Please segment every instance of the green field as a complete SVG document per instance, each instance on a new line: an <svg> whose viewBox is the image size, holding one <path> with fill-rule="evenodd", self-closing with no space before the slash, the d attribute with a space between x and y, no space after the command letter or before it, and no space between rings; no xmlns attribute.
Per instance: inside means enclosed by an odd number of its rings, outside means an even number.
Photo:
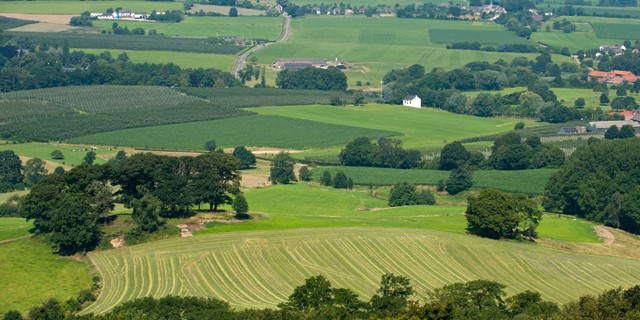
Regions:
<svg viewBox="0 0 640 320"><path fill-rule="evenodd" d="M28 222L22 218L0 218L0 244L9 240L20 238L28 236L28 232L32 226L32 222ZM5 201L0 202L1 203Z"/></svg>
<svg viewBox="0 0 640 320"><path fill-rule="evenodd" d="M109 51L113 57L118 57L122 52L126 52L131 62L136 63L160 63L164 64L171 63L175 64L183 68L214 68L230 72L236 57L231 55L199 53L166 51L151 51L129 50L105 49L90 49L80 48L74 50L80 50L86 53L90 53L98 55L105 51Z"/></svg>
<svg viewBox="0 0 640 320"><path fill-rule="evenodd" d="M0 315L12 309L16 309L24 313L29 309L42 303L51 298L56 298L63 301L76 296L80 290L91 288L91 269L88 264L63 257L54 254L49 245L41 243L35 240L21 240L0 244L0 265L2 269L0 275Z"/></svg>
<svg viewBox="0 0 640 320"><path fill-rule="evenodd" d="M25 25L35 23L35 21L23 20L11 18L3 17L5 16L0 16L0 30L5 30L19 27Z"/></svg>
<svg viewBox="0 0 640 320"><path fill-rule="evenodd" d="M33 143L9 144L0 144L0 151L11 150L20 156L24 156L34 158L34 157L51 162L57 163L61 165L70 166L75 166L83 163L83 159L88 151L90 146L81 146L56 143L43 143L31 142ZM109 147L99 147L94 151L97 155L97 157L93 163L100 164L106 162L106 159L114 157L118 150L109 150ZM60 160L51 159L51 152L55 150L59 150L64 154L64 159Z"/></svg>
<svg viewBox="0 0 640 320"><path fill-rule="evenodd" d="M505 30L465 30L464 32L460 32L460 30L448 29L429 29L430 42L435 43L444 43L467 42L479 42L483 44L512 44L516 43L521 44L531 44L531 42L521 37L518 37L515 33Z"/></svg>
<svg viewBox="0 0 640 320"><path fill-rule="evenodd" d="M250 146L288 148L299 149L334 146L344 144L359 136L369 136L374 137L394 135L399 134L394 132L351 126L323 123L276 116L263 116L257 115L210 121L206 121L154 127L132 129L101 133L70 139L71 143L91 143L105 145L131 146L166 149L171 150L201 150L205 142L209 140L215 140L220 147Z"/></svg>
<svg viewBox="0 0 640 320"><path fill-rule="evenodd" d="M419 5L425 3L430 3L438 5L442 3L438 0L400 0L396 1L372 0L356 0L348 2L354 7L358 7L363 6L365 7L370 6L374 7L379 4L383 5L392 6L396 4L396 3L403 7L410 4L414 4ZM322 2L321 1L313 0L294 0L290 2L300 5L316 5ZM451 3L461 4L465 4L465 2L460 0L451 1Z"/></svg>
<svg viewBox="0 0 640 320"><path fill-rule="evenodd" d="M148 30L156 29L159 34L163 34L168 36L201 37L236 36L257 39L264 39L274 41L279 37L282 31L283 19L276 17L185 17L185 19L178 23L165 23L138 21L117 21L118 25L122 27L127 27L130 29L138 27ZM100 20L93 23L98 30L111 30L114 21Z"/></svg>
<svg viewBox="0 0 640 320"><path fill-rule="evenodd" d="M273 61L284 58L321 58L331 60L337 59L345 61L350 68L346 72L350 86L354 87L357 81L370 82L372 87L377 88L385 73L393 69L405 68L415 63L424 65L427 71L434 68L453 69L472 61L486 61L493 62L499 59L510 61L517 56L525 56L532 60L537 54L507 53L461 50L447 50L443 44L432 43L429 34L430 29L447 29L462 34L471 31L504 31L504 27L491 23L463 21L450 21L423 19L417 19L346 17L310 17L302 19L293 19L292 24L292 34L287 42L270 46L261 50L255 54L260 64L270 65ZM555 62L571 61L569 57L554 56Z"/></svg>
<svg viewBox="0 0 640 320"><path fill-rule="evenodd" d="M0 193L0 204L1 204L5 203L8 199L14 195L19 195L21 196L27 194L29 191L25 189L25 190L14 191L2 193Z"/></svg>
<svg viewBox="0 0 640 320"><path fill-rule="evenodd" d="M199 4L195 3L189 12L194 13L198 12L201 10L205 12L214 12L225 15L228 15L230 10L231 6L212 5L204 4ZM241 16L256 16L265 15L265 11L263 10L249 9L237 7L238 15Z"/></svg>
<svg viewBox="0 0 640 320"><path fill-rule="evenodd" d="M182 10L184 5L180 2L162 2L140 1L121 1L117 0L115 1L3 1L0 10L0 12L11 13L44 14L79 14L85 11L93 12L97 13L104 12L109 8L115 9L119 7L138 12L144 12L172 10Z"/></svg>
<svg viewBox="0 0 640 320"><path fill-rule="evenodd" d="M594 29L596 34L600 38L612 38L626 40L632 40L637 38L638 33L640 33L640 24L625 24L603 23L592 23Z"/></svg>
<svg viewBox="0 0 640 320"><path fill-rule="evenodd" d="M342 171L353 180L354 184L371 185L390 185L402 182L407 182L418 185L436 185L439 180L445 180L449 177L450 171L410 169L399 169L364 167L319 167L313 171L314 179L319 180L323 171L330 171L332 174L338 171ZM492 170L478 170L473 172L473 177L474 187L483 188L494 188L506 191L513 192L541 195L548 180L557 170L553 169L536 169L534 170L504 171Z"/></svg>
<svg viewBox="0 0 640 320"><path fill-rule="evenodd" d="M361 127L379 130L388 130L403 133L401 139L406 147L428 150L438 149L448 142L470 137L506 132L513 129L514 124L523 119L499 118L481 118L472 116L455 114L435 109L425 108L419 109L390 105L367 105L363 107L352 107L334 108L326 106L276 107L251 108L247 109L262 115L274 115L327 123ZM524 120L527 127L536 126L542 124L529 120Z"/></svg>

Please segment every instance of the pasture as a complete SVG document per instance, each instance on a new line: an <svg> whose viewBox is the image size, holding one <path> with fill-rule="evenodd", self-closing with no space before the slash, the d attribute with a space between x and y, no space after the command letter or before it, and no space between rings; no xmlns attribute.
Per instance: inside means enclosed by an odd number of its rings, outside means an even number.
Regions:
<svg viewBox="0 0 640 320"><path fill-rule="evenodd" d="M26 25L35 23L35 21L23 20L5 17L4 16L0 16L0 30L5 30L14 28Z"/></svg>
<svg viewBox="0 0 640 320"><path fill-rule="evenodd" d="M7 241L28 236L29 232L28 232L32 227L32 222L28 222L22 218L0 218L0 244ZM0 200L0 204L5 201Z"/></svg>
<svg viewBox="0 0 640 320"><path fill-rule="evenodd" d="M525 56L532 60L538 54L507 53L461 50L447 50L443 44L433 43L428 30L437 29L463 34L470 31L504 31L503 27L491 23L464 21L450 21L419 19L406 19L371 17L309 17L302 19L293 19L292 24L292 34L287 42L267 47L254 54L260 64L270 65L273 61L284 58L321 58L329 60L342 60L351 68L346 71L350 87L354 87L357 81L370 82L372 87L377 88L385 73L393 69L404 68L415 63L424 65L427 71L436 67L448 70L459 67L471 61L486 61L493 62L499 59L510 61L517 56ZM570 58L557 55L553 58L555 62L570 61Z"/></svg>
<svg viewBox="0 0 640 320"><path fill-rule="evenodd" d="M450 29L429 29L430 42L435 43L444 43L467 42L479 42L483 44L530 44L531 42L521 37L518 37L515 33L505 30L465 30L464 32L460 32L460 30Z"/></svg>
<svg viewBox="0 0 640 320"><path fill-rule="evenodd" d="M300 149L335 146L345 144L356 137L365 136L375 137L397 135L397 132L372 129L353 126L325 123L284 117L253 115L255 116L238 117L213 121L205 121L153 127L130 129L101 133L69 139L73 143L88 143L106 145L131 146L172 150L202 150L205 142L209 140L215 140L220 147L250 146L259 147L272 147L292 149Z"/></svg>
<svg viewBox="0 0 640 320"><path fill-rule="evenodd" d="M379 4L385 4L389 6L395 5L396 3L403 7L407 5L415 3L416 5L420 5L422 3L432 3L438 5L442 3L437 0L422 0L418 1L414 0L401 0L392 2L376 0L356 0L348 2L354 7L358 7L363 6L365 7L370 6L374 7ZM300 5L316 5L323 2L315 0L294 0L290 2ZM456 0L451 3L464 4L465 2L460 0Z"/></svg>
<svg viewBox="0 0 640 320"><path fill-rule="evenodd" d="M466 115L455 114L435 109L425 108L418 109L392 105L366 105L362 107L345 107L339 108L324 106L272 107L250 108L246 109L262 115L273 115L341 125L354 126L372 129L399 132L403 134L399 139L403 141L406 147L424 150L431 150L438 149L448 142L476 136L501 133L512 130L515 123L523 120L507 118L482 118ZM527 127L543 125L530 120L524 120Z"/></svg>
<svg viewBox="0 0 640 320"><path fill-rule="evenodd" d="M178 23L167 23L140 21L116 21L119 26L131 29L138 27L148 30L155 29L159 34L163 34L167 36L198 37L204 38L211 37L234 36L255 39L264 39L272 41L276 40L281 34L283 25L283 18L277 17L185 17L184 20ZM99 20L93 23L98 30L111 30L114 21Z"/></svg>
<svg viewBox="0 0 640 320"><path fill-rule="evenodd" d="M131 62L136 63L160 63L164 64L171 63L175 64L183 68L214 68L226 71L230 71L235 61L235 56L227 54L216 54L200 53L150 50L146 51L134 50L126 50L126 51L110 49L89 49L77 48L73 50L79 50L93 54L98 55L105 51L109 51L113 57L116 57L125 51Z"/></svg>
<svg viewBox="0 0 640 320"><path fill-rule="evenodd" d="M119 7L138 12L164 11L169 10L182 10L184 5L180 2L162 2L140 1L123 1L117 0L115 1L9 1L3 2L0 12L13 13L38 14L74 14L78 15L85 11L98 13L105 12L110 8L114 9Z"/></svg>
<svg viewBox="0 0 640 320"><path fill-rule="evenodd" d="M526 290L540 291L545 299L557 302L567 302L579 295L596 293L605 289L639 282L640 261L611 257L577 254L539 247L532 244L489 240L466 235L424 230L393 228L352 228L337 228L244 232L200 236L187 239L178 238L154 242L123 249L91 254L91 258L104 280L104 287L96 302L83 312L102 313L125 301L149 295L160 296L171 294L210 296L229 301L234 307L272 307L285 300L295 286L302 284L305 278L320 274L325 275L335 286L351 288L362 297L370 297L378 285L380 275L387 272L405 275L410 278L419 298L423 298L433 289L450 283L467 281L480 278L499 281L508 285L507 291L512 294Z"/></svg>
<svg viewBox="0 0 640 320"><path fill-rule="evenodd" d="M439 180L446 180L451 172L447 171L414 169L400 169L365 167L319 167L313 170L314 179L319 180L323 171L330 171L332 174L338 171L342 171L353 180L354 184L379 186L382 185L391 185L402 182L407 182L418 185L436 185ZM510 192L523 193L541 195L548 180L558 170L552 169L536 169L534 170L504 171L492 170L478 170L473 172L473 177L474 187L481 188L494 188Z"/></svg>
<svg viewBox="0 0 640 320"><path fill-rule="evenodd" d="M76 296L80 290L91 288L91 269L87 263L76 261L69 258L59 256L54 253L50 246L33 239L26 239L0 244L0 265L3 269L0 273L0 314L3 314L10 310L15 309L25 313L32 307L43 303L51 297L63 301Z"/></svg>
<svg viewBox="0 0 640 320"><path fill-rule="evenodd" d="M225 15L228 15L231 7L230 6L212 5L195 3L189 11L191 13L195 13L200 11L209 12L213 12ZM253 9L249 9L237 7L238 15L241 16L256 16L265 15L265 11L261 10Z"/></svg>
<svg viewBox="0 0 640 320"><path fill-rule="evenodd" d="M48 143L30 142L32 143L10 144L0 144L0 151L11 150L21 156L32 158L39 158L46 161L56 163L62 166L76 166L81 164L85 155L89 150L89 146L81 146L58 143ZM94 163L99 164L106 162L109 158L114 157L118 150L111 150L107 147L99 147L94 151L97 156ZM59 150L64 154L64 159L60 160L51 159L51 152L55 150Z"/></svg>
<svg viewBox="0 0 640 320"><path fill-rule="evenodd" d="M638 33L640 33L640 23L634 24L610 23L592 23L594 30L596 34L599 38L612 38L626 40L631 40L636 39Z"/></svg>

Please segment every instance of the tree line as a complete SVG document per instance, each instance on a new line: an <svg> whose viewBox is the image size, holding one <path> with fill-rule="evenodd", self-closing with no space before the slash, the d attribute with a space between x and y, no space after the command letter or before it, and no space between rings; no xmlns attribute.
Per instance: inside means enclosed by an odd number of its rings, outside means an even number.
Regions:
<svg viewBox="0 0 640 320"><path fill-rule="evenodd" d="M334 67L330 67L325 69L310 67L299 69L300 70L290 70L286 69L279 72L276 79L276 84L279 88L286 89L308 89L317 90L340 91L345 91L347 88L347 77L342 71Z"/></svg>
<svg viewBox="0 0 640 320"><path fill-rule="evenodd" d="M26 318L17 311L9 311L4 316L4 320L50 320L181 319L196 320L203 319L238 320L242 319L285 320L367 319L484 320L549 319L553 320L634 319L640 315L640 286L634 286L627 289L617 288L604 291L597 295L585 295L563 306L544 300L540 293L528 290L507 297L505 285L494 281L483 280L455 283L438 288L424 301L414 300L415 291L408 277L387 273L382 276L376 292L367 300L363 300L351 289L335 287L326 277L319 275L308 278L289 295L285 302L278 305L277 309L250 309L236 310L227 302L213 298L169 296L160 298L146 297L126 302L101 315L77 315L74 301L63 303L52 299L30 310Z"/></svg>

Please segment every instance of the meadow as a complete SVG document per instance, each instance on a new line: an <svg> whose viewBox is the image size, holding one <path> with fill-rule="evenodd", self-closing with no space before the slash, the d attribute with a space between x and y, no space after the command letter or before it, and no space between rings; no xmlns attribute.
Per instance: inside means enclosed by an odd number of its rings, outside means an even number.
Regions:
<svg viewBox="0 0 640 320"><path fill-rule="evenodd" d="M270 65L273 61L284 58L321 58L329 60L342 60L351 68L346 71L350 87L354 87L357 81L372 83L369 87L377 88L385 73L393 69L405 68L415 63L424 65L427 71L434 68L453 69L472 61L486 61L493 62L499 59L510 61L517 56L524 56L532 59L538 54L507 53L461 50L447 50L443 44L433 43L428 30L437 29L456 33L491 31L505 31L502 27L496 24L481 22L416 19L349 17L309 17L302 19L293 19L292 24L292 34L287 42L267 47L254 54L260 64ZM555 62L571 61L570 58L557 55L553 58Z"/></svg>
<svg viewBox="0 0 640 320"><path fill-rule="evenodd" d="M455 114L436 109L426 108L417 109L393 105L376 105L372 104L359 107L350 106L339 108L324 106L274 107L248 108L247 110L263 115L273 115L307 120L328 123L399 132L403 134L400 138L406 147L429 151L440 148L448 142L470 137L507 132L513 129L516 122L523 121L522 119L502 118L483 118L466 115ZM544 125L530 120L524 120L527 127Z"/></svg>
<svg viewBox="0 0 640 320"><path fill-rule="evenodd" d="M437 0L419 0L421 1L413 0L402 0L390 2L386 1L374 0L355 0L348 3L355 7L365 6L364 7L372 6L374 7L379 4L385 4L389 6L395 5L396 3L403 7L410 4L414 4L419 5L423 3L430 3L438 5L442 3ZM318 0L294 0L290 2L300 5L320 5L324 1ZM464 4L466 2L459 0L455 0L450 3ZM330 3L325 3L328 5Z"/></svg>
<svg viewBox="0 0 640 320"><path fill-rule="evenodd" d="M14 32L12 31L8 34L22 39L34 41L44 41L48 44L62 46L66 41L71 48L80 48L110 50L169 51L234 55L243 49L243 47L232 45L223 45L210 43L206 39L194 38L186 38L155 36L117 35L86 33L63 33L41 32ZM154 58L149 54L144 57L149 58L151 63Z"/></svg>
<svg viewBox="0 0 640 320"><path fill-rule="evenodd" d="M6 241L20 238L25 237L29 235L29 231L32 227L32 222L28 222L22 218L0 218L0 244ZM5 202L0 199L0 203Z"/></svg>
<svg viewBox="0 0 640 320"><path fill-rule="evenodd" d="M63 301L76 296L80 290L91 288L91 267L86 263L77 261L54 254L50 246L33 239L26 239L0 244L0 264L2 268L0 275L0 302L0 315L14 308L24 313L32 307L43 303L52 297Z"/></svg>
<svg viewBox="0 0 640 320"><path fill-rule="evenodd" d="M183 10L183 4L179 2L131 1L123 1L118 0L114 1L3 1L0 12L11 13L42 14L79 14L85 11L98 13L105 12L110 8L114 9L119 7L138 12L164 11L169 10Z"/></svg>
<svg viewBox="0 0 640 320"><path fill-rule="evenodd" d="M228 15L231 7L229 6L201 4L196 3L189 11L191 13L195 13L201 10L205 12L214 12L225 15ZM265 11L261 10L253 9L249 9L237 7L238 15L241 16L256 16L265 15Z"/></svg>
<svg viewBox="0 0 640 320"><path fill-rule="evenodd" d="M373 137L399 135L395 132L343 125L326 123L284 117L255 115L210 121L204 121L180 124L131 129L101 133L69 139L72 143L143 147L170 150L201 150L207 140L215 140L220 147L250 146L259 147L272 147L292 149L300 149L335 146L345 144L356 137L365 136Z"/></svg>
<svg viewBox="0 0 640 320"><path fill-rule="evenodd" d="M446 29L429 29L430 42L435 43L444 43L467 42L479 42L482 44L512 44L516 43L521 44L530 44L531 42L522 37L518 37L515 33L505 30L465 30L464 32L460 32L460 30Z"/></svg>
<svg viewBox="0 0 640 320"><path fill-rule="evenodd" d="M273 41L279 37L282 31L283 23L283 19L278 17L185 17L184 20L178 23L165 23L141 21L116 21L119 26L131 29L138 27L148 30L154 29L159 33L167 36L198 37L204 38L213 37L232 36ZM94 22L94 26L99 30L111 30L114 21L104 20L99 20Z"/></svg>
<svg viewBox="0 0 640 320"><path fill-rule="evenodd" d="M445 180L449 177L450 171L411 169L400 169L365 167L319 167L313 170L313 175L315 180L319 180L323 171L328 171L333 174L338 171L341 171L351 178L355 184L364 185L391 185L402 182L406 182L418 185L435 185L441 180ZM474 187L479 188L494 188L510 192L512 192L541 195L548 180L558 170L552 169L536 169L534 170L506 171L490 170L478 170L473 172L473 179Z"/></svg>
<svg viewBox="0 0 640 320"><path fill-rule="evenodd" d="M640 33L640 23L635 24L603 23L592 23L594 30L596 34L599 38L612 38L626 40L632 40L636 39L638 33Z"/></svg>
<svg viewBox="0 0 640 320"><path fill-rule="evenodd" d="M243 88L237 87L233 88L205 88L186 87L175 89L189 95L209 100L216 105L231 105L238 108L269 106L302 105L320 104L329 105L333 96L348 102L353 100L353 96L348 95L344 92L312 90L283 90L272 88Z"/></svg>
<svg viewBox="0 0 640 320"><path fill-rule="evenodd" d="M0 151L9 150L13 150L17 155L33 158L37 158L58 164L65 167L76 166L83 163L83 159L88 151L88 147L58 143L49 143L29 142L31 143L7 144L0 144ZM97 156L94 163L99 164L103 163L110 158L114 157L118 150L105 147L97 147L97 149L93 150ZM51 159L51 152L55 150L59 150L64 154L64 159L59 160Z"/></svg>
<svg viewBox="0 0 640 320"><path fill-rule="evenodd" d="M145 51L137 50L128 50L124 51L116 49L95 49L77 48L72 50L79 50L93 54L98 55L105 51L109 51L113 57L116 57L125 51L131 62L136 63L159 63L163 64L172 63L184 68L214 68L230 72L235 61L235 56L227 54L217 54L199 53L152 50Z"/></svg>

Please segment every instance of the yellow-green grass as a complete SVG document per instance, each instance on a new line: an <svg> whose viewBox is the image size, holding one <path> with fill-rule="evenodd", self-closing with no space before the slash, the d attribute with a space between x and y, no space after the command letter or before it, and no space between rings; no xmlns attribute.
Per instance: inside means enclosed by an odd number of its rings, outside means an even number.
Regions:
<svg viewBox="0 0 640 320"><path fill-rule="evenodd" d="M14 151L17 155L34 158L35 157L48 161L54 162L63 165L72 166L81 164L86 154L90 149L92 147L84 145L77 145L50 143L37 143L10 144L6 144L0 145L0 151L9 150ZM99 147L98 149L93 151L98 155L93 163L104 163L106 158L115 154L119 150L108 150L110 147ZM51 152L55 150L60 150L63 154L65 159L59 160L51 159Z"/></svg>
<svg viewBox="0 0 640 320"><path fill-rule="evenodd" d="M347 228L308 229L244 232L200 236L193 238L177 238L154 242L128 248L97 253L90 256L104 280L104 285L98 300L83 312L102 313L125 301L146 296L182 295L211 296L228 301L235 307L272 307L285 300L295 286L301 285L306 277L323 274L336 286L350 288L364 298L370 297L376 289L381 274L391 272L404 275L410 278L419 298L423 298L435 288L448 284L476 279L488 279L505 283L510 294L527 290L540 291L545 299L562 303L574 300L580 295L597 293L605 289L621 286L627 287L640 281L640 261L602 256L578 254L539 247L533 244L490 240L468 235L416 229L351 227Z"/></svg>
<svg viewBox="0 0 640 320"><path fill-rule="evenodd" d="M210 54L202 53L195 53L168 51L149 51L129 50L107 49L93 49L79 48L74 50L80 50L86 53L99 54L105 51L109 51L113 57L116 57L125 51L130 60L135 63L173 63L183 68L215 68L226 71L230 71L235 61L235 55Z"/></svg>
<svg viewBox="0 0 640 320"><path fill-rule="evenodd" d="M531 39L544 45L560 49L565 47L569 49L571 53L575 53L579 50L585 50L595 49L600 46L614 44L621 41L607 38L600 38L593 32L579 32L565 33L561 31L556 31L546 32L541 30L532 34Z"/></svg>
<svg viewBox="0 0 640 320"><path fill-rule="evenodd" d="M572 216L566 216L548 213L544 215L542 220L536 231L537 231L539 237L564 241L594 243L601 242L594 229L592 223L582 220L577 219Z"/></svg>
<svg viewBox="0 0 640 320"><path fill-rule="evenodd" d="M9 240L20 238L28 236L28 232L32 226L32 222L28 222L23 218L0 218L0 244Z"/></svg>
<svg viewBox="0 0 640 320"><path fill-rule="evenodd" d="M259 147L274 147L292 149L302 149L342 145L358 137L363 136L375 137L397 135L397 132L327 123L275 116L251 115L247 116L216 120L121 130L90 135L69 139L75 143L94 143L104 145L110 145L140 147L170 150L201 150L207 140L215 140L219 147L252 146Z"/></svg>
<svg viewBox="0 0 640 320"><path fill-rule="evenodd" d="M195 13L201 10L205 12L214 12L219 13L224 15L228 15L230 10L231 6L212 5L204 4L194 4L192 8L188 12ZM249 9L237 7L238 15L241 16L256 16L265 15L265 11L261 10L253 9Z"/></svg>
<svg viewBox="0 0 640 320"><path fill-rule="evenodd" d="M140 1L120 1L115 1L3 1L0 7L0 12L11 13L44 14L79 14L85 11L100 13L98 12L104 12L109 8L115 9L119 7L139 12L150 12L154 10L158 11L173 10L182 10L184 5L180 2L162 2Z"/></svg>
<svg viewBox="0 0 640 320"><path fill-rule="evenodd" d="M463 50L447 50L444 45L431 43L429 33L430 29L445 29L463 33L468 30L481 31L500 31L505 29L493 23L462 21L450 21L422 19L376 18L354 17L310 17L302 19L293 19L292 24L292 34L286 43L276 44L263 49L254 54L260 64L270 65L275 60L285 58L321 58L331 60L337 59L344 60L351 68L347 73L350 87L355 87L356 81L371 82L371 88L378 88L384 74L392 69L404 68L414 63L423 64L428 71L434 68L454 69L472 61L486 61L493 62L499 59L510 61L517 56L524 56L532 59L538 54L506 53ZM555 62L572 61L567 57L554 55Z"/></svg>
<svg viewBox="0 0 640 320"><path fill-rule="evenodd" d="M402 0L390 2L381 0L356 0L348 2L354 7L358 7L362 6L366 7L371 6L375 7L377 5L381 4L385 4L388 6L392 6L397 3L403 7L407 5L412 4L420 5L426 3L430 3L438 5L442 3L438 0L422 0L418 1L414 0ZM300 5L316 5L322 3L315 0L294 0L290 2ZM465 4L465 2L460 0L456 0L451 2L455 4ZM329 3L326 4L329 5Z"/></svg>
<svg viewBox="0 0 640 320"><path fill-rule="evenodd" d="M441 147L448 142L471 137L506 132L513 129L516 122L524 121L527 127L537 126L544 124L530 120L506 118L484 118L455 114L435 109L425 108L420 109L391 105L377 105L373 104L360 107L346 107L338 108L327 106L264 107L247 109L263 115L275 115L320 122L399 132L404 135L398 138L403 141L406 147L430 150Z"/></svg>
<svg viewBox="0 0 640 320"><path fill-rule="evenodd" d="M66 300L76 296L79 290L91 288L91 269L87 263L77 261L54 254L50 246L31 239L26 239L0 244L0 265L2 269L0 276L0 315L12 309L25 313L32 307L39 305L51 298Z"/></svg>
<svg viewBox="0 0 640 320"><path fill-rule="evenodd" d="M185 17L184 20L178 23L161 23L157 22L101 20L94 22L94 26L100 30L111 30L113 22L117 22L120 27L127 27L130 29L138 27L148 30L156 30L159 34L163 34L169 36L202 37L234 36L258 39L276 40L282 32L283 18L277 17Z"/></svg>
<svg viewBox="0 0 640 320"><path fill-rule="evenodd" d="M9 198L15 195L23 196L29 193L29 190L28 190L24 189L26 190L22 190L14 191L10 192L0 193L0 204L2 204L6 202Z"/></svg>

